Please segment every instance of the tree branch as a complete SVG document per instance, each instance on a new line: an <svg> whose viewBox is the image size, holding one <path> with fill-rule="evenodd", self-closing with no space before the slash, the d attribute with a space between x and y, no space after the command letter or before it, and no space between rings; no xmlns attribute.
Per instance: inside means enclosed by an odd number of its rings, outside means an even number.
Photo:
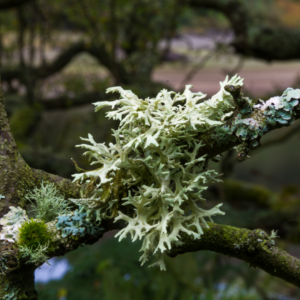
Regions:
<svg viewBox="0 0 300 300"><path fill-rule="evenodd" d="M300 233L298 224L299 208L299 198L294 190L295 194L288 194L283 191L282 193L276 193L269 190L263 186L256 184L252 184L240 181L227 179L220 186L223 198L222 200L231 205L236 212L240 211L244 212L248 211L253 216L243 220L243 224L248 228L253 229L258 227L270 231L274 229L279 231L280 237L292 243L299 242ZM254 211L259 213L252 214ZM230 211L229 213L229 220L230 218ZM215 187L211 187L212 190Z"/></svg>
<svg viewBox="0 0 300 300"><path fill-rule="evenodd" d="M269 61L278 60L290 60L300 58L299 51L296 50L300 48L300 29L295 29L293 30L285 28L270 27L263 25L252 17L248 8L244 1L234 0L216 0L212 1L208 0L188 0L187 3L193 7L213 9L222 13L227 17L235 34L235 38L232 44L236 51L241 54L262 59ZM277 52L273 50L277 48Z"/></svg>
<svg viewBox="0 0 300 300"><path fill-rule="evenodd" d="M28 66L16 68L3 68L1 74L3 81L11 82L13 79L17 79L24 83L26 80L29 73L35 80L40 79L45 79L57 73L67 66L75 56L83 52L87 52L93 56L104 66L110 71L113 76L115 76L114 72L114 68L118 68L118 74L119 78L123 84L128 84L131 82L131 78L127 72L121 64L116 62L115 65L112 61L110 56L103 45L95 45L81 41L76 43L75 43L65 50L60 53L54 61L44 66L36 67Z"/></svg>
<svg viewBox="0 0 300 300"><path fill-rule="evenodd" d="M295 90L291 89L291 90L295 91L295 96L288 100L285 99L285 94L288 90L281 96L272 97L265 102L261 100L258 104L253 106L247 113L242 113L243 107L237 108L232 118L228 120L225 125L215 127L204 133L199 134L198 139L203 141L204 143L203 147L199 150L199 156L207 155L207 158L212 158L239 145L243 145L243 149L239 152L238 157L240 161L244 160L250 150L254 150L260 146L260 138L272 130L291 125L295 120L300 118L299 102L300 96L300 89ZM290 105L290 101L294 101L294 106L289 109L285 108L279 108L278 103L282 101L283 105ZM289 121L281 118L279 114L285 114L285 109L289 110L288 115ZM234 98L239 97L246 98L241 94L229 91ZM244 105L247 106L248 100L245 100Z"/></svg>
<svg viewBox="0 0 300 300"><path fill-rule="evenodd" d="M204 229L204 233L200 239L194 239L184 233L182 238L183 244L180 246L172 249L168 254L173 257L179 254L204 250L209 250L240 259L250 263L250 266L258 267L270 274L300 287L300 260L292 256L275 246L273 240L269 238L267 234L262 230L258 229L252 231L247 229L241 229L233 227L208 222L209 228Z"/></svg>
<svg viewBox="0 0 300 300"><path fill-rule="evenodd" d="M225 86L225 90L232 95L236 108L224 125L216 126L204 133L199 134L199 139L205 144L200 150L199 156L206 155L210 158L237 145L243 146L239 150L239 158L244 158L249 151L258 147L261 136L277 128L291 125L295 119L300 117L299 106L300 90L287 89L281 97L274 97L265 102L261 101L254 106L249 98L243 96L240 92L240 86L231 86ZM169 254L173 256L190 251L209 250L214 251L239 258L259 267L272 275L277 276L300 287L300 261L274 246L274 242L261 230L240 229L228 226L209 223L209 228L205 229L201 238L195 240L188 236L182 234L183 245L172 249ZM38 170L30 168L21 157L14 142L8 123L4 107L3 99L1 96L0 101L0 161L1 169L4 175L0 177L0 194L3 196L0 203L0 217L8 211L8 206L19 206L24 208L26 204L24 197L27 191L40 186L42 181L55 183L56 187L67 198L79 199L79 189L84 189L83 199L97 185L97 181L91 180L85 187L66 179ZM95 224L97 233L92 235L85 231L77 238L60 236L61 231L53 227L59 245L49 255L61 255L73 250L83 243L87 244L96 242L104 232L112 229L121 228L125 225L123 221L114 223L114 217L118 210L126 209L120 203L128 194L128 189L123 180L125 171L119 168L115 173L114 178L107 184L102 185L101 201L105 204L111 199L116 200L111 219L101 220L101 224ZM19 271L14 269L10 272L15 275ZM20 268L24 267L25 262L21 262ZM70 217L60 216L65 219ZM2 282L0 276L0 287ZM55 226L54 223L48 225Z"/></svg>

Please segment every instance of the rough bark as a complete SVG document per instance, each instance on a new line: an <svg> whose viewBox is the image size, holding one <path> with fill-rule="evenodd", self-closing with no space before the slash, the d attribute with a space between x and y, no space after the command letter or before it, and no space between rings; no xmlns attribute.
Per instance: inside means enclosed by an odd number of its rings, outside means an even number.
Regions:
<svg viewBox="0 0 300 300"><path fill-rule="evenodd" d="M25 208L26 203L24 199L25 193L35 187L40 185L42 181L47 182L54 182L59 190L67 197L78 197L78 186L72 183L68 180L52 174L39 170L31 169L25 162L20 155L10 129L4 106L3 96L1 92L0 99L0 166L1 170L0 183L0 218L9 211L9 206L20 206ZM5 245L1 240L0 245L0 293L1 299L5 299L3 295L11 295L12 299L37 299L37 295L34 286L34 271L37 266L28 265L25 261L20 262L17 248L13 244Z"/></svg>
<svg viewBox="0 0 300 300"><path fill-rule="evenodd" d="M247 211L251 217L244 221L244 226L250 229L261 228L269 232L272 230L277 230L280 237L286 241L293 243L299 243L300 230L298 225L299 207L299 197L297 194L299 190L294 187L288 187L280 192L276 193L269 190L263 186L235 180L225 180L218 189L211 187L216 193L220 192L222 194L221 198L225 200L231 206L235 213Z"/></svg>
<svg viewBox="0 0 300 300"><path fill-rule="evenodd" d="M34 300L38 299L38 296L34 286L34 272L37 266L31 265L24 265L19 267L15 270L6 274L5 276L0 276L0 299L27 300ZM1 248L1 256L3 256L3 252Z"/></svg>

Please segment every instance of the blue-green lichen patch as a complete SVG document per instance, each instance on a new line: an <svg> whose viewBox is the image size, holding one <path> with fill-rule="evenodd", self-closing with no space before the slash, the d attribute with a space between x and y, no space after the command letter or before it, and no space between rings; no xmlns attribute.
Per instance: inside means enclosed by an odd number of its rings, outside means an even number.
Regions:
<svg viewBox="0 0 300 300"><path fill-rule="evenodd" d="M58 220L55 226L56 226L57 229L61 230L62 234L62 237L66 237L70 236L75 237L82 237L86 235L87 234L91 235L95 237L99 237L103 232L104 234L104 229L100 227L93 223L86 220L87 215L85 212L81 212L77 210L74 213L66 215L62 215L57 218Z"/></svg>
<svg viewBox="0 0 300 300"><path fill-rule="evenodd" d="M295 119L296 111L299 107L300 89L296 89L288 88L283 94L282 96L273 97L265 102L263 100L259 100L257 104L253 106L251 99L244 97L238 100L237 112L229 124L216 127L213 134L211 136L215 141L215 143L219 146L236 141L236 137L241 142L241 146L239 147L241 160L246 157L247 153L260 145L260 138L269 131L273 129L291 125Z"/></svg>
<svg viewBox="0 0 300 300"><path fill-rule="evenodd" d="M284 95L270 98L268 101L257 104L254 108L260 110L262 114L266 116L266 124L272 127L279 128L277 127L288 126L294 122L296 111L295 107L298 106L300 97L300 90L298 89L295 90L291 88L286 89L283 94Z"/></svg>
<svg viewBox="0 0 300 300"><path fill-rule="evenodd" d="M234 142L238 139L237 138L234 134L233 136L234 129L229 125L223 125L225 126L216 127L213 134L211 134L211 138L216 142L218 146L220 145L227 144L233 142Z"/></svg>

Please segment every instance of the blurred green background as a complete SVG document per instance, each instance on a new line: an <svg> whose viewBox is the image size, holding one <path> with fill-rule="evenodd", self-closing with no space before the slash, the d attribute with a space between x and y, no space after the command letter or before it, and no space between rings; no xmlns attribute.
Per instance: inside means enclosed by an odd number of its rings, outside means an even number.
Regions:
<svg viewBox="0 0 300 300"><path fill-rule="evenodd" d="M154 96L163 88L182 91L186 84L193 84L193 90L207 93L209 98L219 90L219 81L236 73L245 78L244 93L255 101L277 95L290 86L295 88L300 86L300 57L287 47L300 42L300 0L234 0L233 15L221 6L227 1L123 0L29 0L26 4L0 11L0 54L2 87L11 127L21 154L30 166L69 178L76 170L70 158L74 158L81 168L90 169L89 162L75 146L81 143L79 138L91 133L97 142L112 142L111 129L118 126L117 122L105 119L105 110L93 113L93 102L115 99L118 95L105 95L106 88L117 85L130 89L142 98ZM45 283L36 283L40 299L66 299L71 300L92 299L204 299L234 300L239 299L299 299L300 293L296 288L238 260L207 252L191 253L167 260L167 272L162 272L154 268L140 267L138 260L140 244L127 241L119 243L113 237L114 233L109 233L96 244L79 249L66 255L70 268L63 278ZM220 162L210 165L223 174L224 183L210 186L206 194L207 208L223 201L226 216L215 218L215 222L253 229L277 230L280 237L277 244L296 256L300 256L300 225L299 221L300 179L300 124L298 120L290 127L272 132L261 140L262 147L250 154L251 158L239 164L233 149L224 154ZM241 17L241 25L237 24L237 16ZM271 51L264 53L259 46ZM247 36L241 32L246 27Z"/></svg>

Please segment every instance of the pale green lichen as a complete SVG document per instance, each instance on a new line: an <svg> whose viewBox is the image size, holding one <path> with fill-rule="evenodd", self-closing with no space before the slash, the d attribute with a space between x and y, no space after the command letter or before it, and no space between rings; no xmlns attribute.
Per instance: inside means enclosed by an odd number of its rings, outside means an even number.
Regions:
<svg viewBox="0 0 300 300"><path fill-rule="evenodd" d="M49 264L48 260L49 258L47 255L47 251L49 251L49 243L45 245L40 245L37 247L36 248L30 247L26 245L20 245L19 248L19 252L22 258L27 258L26 264L31 264L40 265L46 262L48 264Z"/></svg>
<svg viewBox="0 0 300 300"><path fill-rule="evenodd" d="M208 227L205 218L211 219L212 215L225 214L219 210L220 204L209 210L204 210L198 206L198 202L204 201L202 193L208 183L218 182L216 171L207 169L207 160L205 156L198 156L199 149L205 145L195 138L196 134L203 132L213 127L224 124L224 115L230 116L235 108L231 94L223 88L227 85L242 85L243 79L236 76L231 79L220 83L221 87L220 91L209 100L203 101L206 95L192 92L189 85L182 94L163 90L153 99L148 98L144 100L140 99L133 93L120 87L110 88L106 92L120 92L121 99L110 102L95 102L96 112L105 106L118 107L118 109L107 113L107 117L121 121L118 130L114 131L116 143L107 145L96 143L90 134L86 140L92 145L83 144L78 146L89 150L84 154L95 160L91 164L101 164L100 169L73 175L76 180L88 182L99 180L92 194L89 198L77 199L70 199L75 203L86 207L88 213L96 212L98 221L105 216L105 212L114 199L110 199L109 204L104 199L104 186L113 182L117 171L121 169L125 170L122 181L124 186L132 188L122 200L122 205L130 207L125 214L124 208L114 220L124 220L129 224L116 235L121 240L130 234L133 241L137 239L143 239L142 251L144 252L141 259L143 265L152 253L158 256L158 265L164 270L163 253L174 245L180 245L181 232L191 235L196 239L200 238L203 233L202 227Z"/></svg>
<svg viewBox="0 0 300 300"><path fill-rule="evenodd" d="M49 222L55 220L57 216L70 213L70 207L68 203L64 198L58 191L53 183L49 183L45 184L42 182L40 187L36 187L31 191L26 194L25 197L32 205L32 209L33 210L29 211L34 213L34 217L38 219L44 220L45 222Z"/></svg>
<svg viewBox="0 0 300 300"><path fill-rule="evenodd" d="M269 239L272 239L279 238L279 236L277 234L278 231L272 230L271 232L271 236L270 234Z"/></svg>

